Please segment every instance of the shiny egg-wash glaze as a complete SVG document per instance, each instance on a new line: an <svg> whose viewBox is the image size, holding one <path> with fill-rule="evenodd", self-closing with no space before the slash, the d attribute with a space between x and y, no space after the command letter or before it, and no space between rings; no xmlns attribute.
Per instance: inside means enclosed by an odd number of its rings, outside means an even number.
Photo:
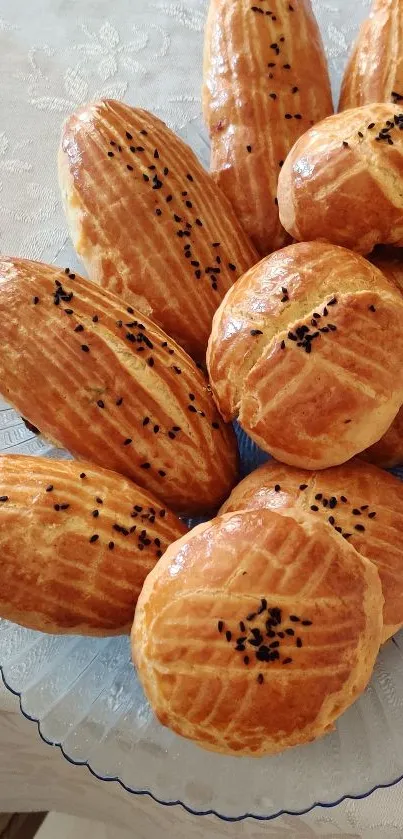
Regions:
<svg viewBox="0 0 403 839"><path fill-rule="evenodd" d="M403 194L401 188L403 177L403 108L390 104L381 103L350 110L334 115L319 123L299 139L291 151L280 173L278 191L280 218L286 230L298 241L328 241L367 255L378 244L403 246Z"/></svg>
<svg viewBox="0 0 403 839"><path fill-rule="evenodd" d="M202 525L170 547L146 581L138 602L132 633L133 654L144 689L160 722L205 748L226 754L256 757L280 752L286 748L308 742L333 729L335 719L355 700L370 678L381 639L383 598L377 569L321 522L301 513L295 521L263 509L222 516Z"/></svg>
<svg viewBox="0 0 403 839"><path fill-rule="evenodd" d="M403 464L403 408L401 408L390 428L381 439L359 456L368 461L384 468L391 468ZM394 258L390 253L388 259L384 256L374 256L371 260L394 285L403 293L403 264L401 255Z"/></svg>
<svg viewBox="0 0 403 839"><path fill-rule="evenodd" d="M230 200L245 230L262 256L285 245L290 240L279 221L277 201L278 176L287 154L299 137L316 122L333 113L329 76L321 37L309 0L260 0L255 5L249 0L211 0L205 38L203 102L204 117L210 133L212 150L211 169L213 176Z"/></svg>
<svg viewBox="0 0 403 839"><path fill-rule="evenodd" d="M212 388L221 413L227 420L236 418L257 444L283 462L304 468L324 468L342 463L374 443L388 430L403 402L403 298L392 284L373 266L359 255L335 246L314 242L290 246L268 257L244 275L228 293L215 316L208 351L208 366Z"/></svg>
<svg viewBox="0 0 403 839"><path fill-rule="evenodd" d="M403 621L403 552L401 535L403 527L403 485L397 478L380 469L356 459L341 466L313 473L281 465L273 461L265 465L243 480L234 490L219 512L226 513L247 509L269 508L285 515L293 516L301 510L323 520L361 554L376 565L380 576L384 598L382 641L386 640L401 628Z"/></svg>
<svg viewBox="0 0 403 839"><path fill-rule="evenodd" d="M192 150L160 120L146 111L134 109L118 101L108 100L89 104L70 116L64 127L59 157L59 176L66 211L75 247L83 261L91 279L119 295L155 321L193 356L200 360L204 359L213 314L228 289L241 274L257 261L257 255L243 231L229 202L198 161Z"/></svg>
<svg viewBox="0 0 403 839"><path fill-rule="evenodd" d="M396 104L403 103L403 5L401 0L374 0L369 18L362 24L358 38L354 45L343 79L339 107L340 111L375 102L392 102Z"/></svg>
<svg viewBox="0 0 403 839"><path fill-rule="evenodd" d="M97 635L113 635L127 633L133 619L136 601L146 577L169 545L187 531L184 525L157 499L123 477L86 462L3 455L0 459L0 567L1 571L0 616L32 629L51 633Z"/></svg>
<svg viewBox="0 0 403 839"><path fill-rule="evenodd" d="M159 497L175 510L188 513L212 509L220 503L235 482L237 470L237 449L233 429L224 425L214 404L206 378L189 356L157 326L119 298L70 272L25 260L0 258L0 327L2 338L0 361L1 391L7 400L50 439L79 455L127 476Z"/></svg>

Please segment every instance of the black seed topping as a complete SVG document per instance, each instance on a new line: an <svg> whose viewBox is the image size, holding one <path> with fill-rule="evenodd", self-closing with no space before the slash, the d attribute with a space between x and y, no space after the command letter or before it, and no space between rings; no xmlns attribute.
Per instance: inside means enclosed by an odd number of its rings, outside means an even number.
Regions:
<svg viewBox="0 0 403 839"><path fill-rule="evenodd" d="M282 660L284 661L282 663L285 665L291 663L292 663L292 658L289 657Z"/></svg>
<svg viewBox="0 0 403 839"><path fill-rule="evenodd" d="M99 535L97 534L93 534L90 538L90 543L94 543L99 540Z"/></svg>
<svg viewBox="0 0 403 839"><path fill-rule="evenodd" d="M299 487L300 490L302 491L308 488L308 485L306 484L301 484Z"/></svg>
<svg viewBox="0 0 403 839"><path fill-rule="evenodd" d="M371 305L368 307L370 311L375 312L376 310L375 306L373 305Z"/></svg>
<svg viewBox="0 0 403 839"><path fill-rule="evenodd" d="M300 622L300 618L298 616L292 615L291 615L289 619L293 622Z"/></svg>
<svg viewBox="0 0 403 839"><path fill-rule="evenodd" d="M115 546L113 541L110 541L108 545L109 550L113 550Z"/></svg>
<svg viewBox="0 0 403 839"><path fill-rule="evenodd" d="M290 636L294 636L295 634L294 630L290 628L285 630L285 633Z"/></svg>
<svg viewBox="0 0 403 839"><path fill-rule="evenodd" d="M81 345L81 350L86 353L88 353L90 351L88 345Z"/></svg>
<svg viewBox="0 0 403 839"><path fill-rule="evenodd" d="M275 492L279 492L281 490L281 486L278 484L276 484L274 488Z"/></svg>
<svg viewBox="0 0 403 839"><path fill-rule="evenodd" d="M97 509L93 511L92 514L93 517L96 518L99 516L99 509L98 511Z"/></svg>
<svg viewBox="0 0 403 839"><path fill-rule="evenodd" d="M132 439L130 438L126 438L124 441L123 445L126 446L130 445L132 443Z"/></svg>
<svg viewBox="0 0 403 839"><path fill-rule="evenodd" d="M3 503L7 502L9 499L10 498L6 495L2 495L4 496L0 496L0 502Z"/></svg>
<svg viewBox="0 0 403 839"><path fill-rule="evenodd" d="M230 630L227 630L226 633L226 639L229 643L230 642L232 638L232 634Z"/></svg>
<svg viewBox="0 0 403 839"><path fill-rule="evenodd" d="M224 623L221 619L219 622L218 620L218 631L221 633L223 629L224 625Z"/></svg>
<svg viewBox="0 0 403 839"><path fill-rule="evenodd" d="M365 526L358 524L357 526L356 524L354 529L358 531L363 532L365 531Z"/></svg>
<svg viewBox="0 0 403 839"><path fill-rule="evenodd" d="M105 404L104 404L103 400L98 400L97 403L98 407L102 409L105 408Z"/></svg>
<svg viewBox="0 0 403 839"><path fill-rule="evenodd" d="M376 512L371 512L368 514L368 518L372 519L376 517Z"/></svg>

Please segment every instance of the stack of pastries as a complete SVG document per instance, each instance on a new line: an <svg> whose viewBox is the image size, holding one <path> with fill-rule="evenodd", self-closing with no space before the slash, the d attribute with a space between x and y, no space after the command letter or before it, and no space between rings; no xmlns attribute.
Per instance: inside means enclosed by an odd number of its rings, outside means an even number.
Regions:
<svg viewBox="0 0 403 839"><path fill-rule="evenodd" d="M403 463L403 231L403 73L398 40L403 28L403 5L397 0L377 0L359 35L343 80L339 113L334 114L326 58L310 0L211 0L205 35L203 111L211 139L211 173L205 172L191 150L154 115L110 99L81 106L64 124L59 154L59 180L71 236L89 276L19 258L0 257L1 392L28 423L78 458L70 461L2 455L0 462L1 617L44 632L107 635L131 632L133 661L159 721L205 748L232 755L263 756L324 736L368 684L380 646L403 626L403 484L384 469ZM232 420L273 458L237 485L239 458ZM204 523L189 531L188 516L204 516Z"/></svg>

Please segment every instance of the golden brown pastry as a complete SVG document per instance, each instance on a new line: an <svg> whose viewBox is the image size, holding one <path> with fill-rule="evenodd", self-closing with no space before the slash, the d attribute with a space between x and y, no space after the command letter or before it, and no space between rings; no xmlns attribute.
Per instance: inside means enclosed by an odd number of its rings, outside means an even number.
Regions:
<svg viewBox="0 0 403 839"><path fill-rule="evenodd" d="M403 463L403 408L401 408L390 428L381 439L360 456L366 460L384 468L391 468ZM396 248L396 253L400 255L394 258L389 254L377 254L370 259L396 287L403 293L403 269L402 256Z"/></svg>
<svg viewBox="0 0 403 839"><path fill-rule="evenodd" d="M114 635L128 632L133 618L136 601L146 577L170 543L186 532L185 526L157 499L125 478L86 462L3 455L0 459L0 567L1 571L0 616L32 629L53 633L96 635Z"/></svg>
<svg viewBox="0 0 403 839"><path fill-rule="evenodd" d="M133 655L145 692L160 722L207 749L234 755L259 756L311 741L331 730L336 719L354 702L370 678L381 639L383 598L377 569L320 521L300 512L296 521L264 509L222 516L199 527L170 547L147 579L137 604L132 634Z"/></svg>
<svg viewBox="0 0 403 839"><path fill-rule="evenodd" d="M213 392L223 417L228 420L236 418L258 445L285 463L310 469L323 468L344 462L379 439L390 426L403 402L403 298L377 269L360 256L344 249L321 243L296 244L268 257L244 275L228 293L214 318L208 353L208 365Z"/></svg>
<svg viewBox="0 0 403 839"><path fill-rule="evenodd" d="M297 141L280 172L278 191L280 218L286 230L299 241L329 241L367 255L377 244L403 246L403 193L400 188L403 172L403 108L390 104L373 104L334 115L318 124Z"/></svg>
<svg viewBox="0 0 403 839"><path fill-rule="evenodd" d="M265 507L292 516L302 510L310 513L317 519L323 519L358 551L377 565L385 600L383 642L403 626L403 484L394 476L369 464L364 464L358 459L338 467L314 473L284 466L272 461L259 468L238 485L222 508L221 513Z"/></svg>
<svg viewBox="0 0 403 839"><path fill-rule="evenodd" d="M59 174L66 212L74 244L91 278L113 292L123 295L124 299L154 320L192 355L202 360L205 354L213 314L229 287L248 268L257 261L257 255L243 231L229 202L200 164L190 148L153 115L112 100L90 103L70 116L64 127L59 158Z"/></svg>
<svg viewBox="0 0 403 839"><path fill-rule="evenodd" d="M211 169L214 178L230 200L246 232L262 256L285 245L290 240L280 224L277 201L277 185L279 172L288 153L297 139L310 127L333 112L330 84L323 44L310 0L260 0L254 5L248 0L211 0L205 36L203 101L204 118L210 133L212 150Z"/></svg>
<svg viewBox="0 0 403 839"><path fill-rule="evenodd" d="M375 102L393 102L397 104L403 102L403 6L401 0L374 0L369 18L362 24L357 41L354 46L344 75L339 106L339 110L357 107Z"/></svg>
<svg viewBox="0 0 403 839"><path fill-rule="evenodd" d="M0 258L0 330L2 341L0 360L1 393L15 408L51 440L78 455L126 475L155 494L177 511L188 512L213 509L225 498L235 482L237 470L237 450L234 432L221 422L205 377L186 353L157 326L119 298L66 270L20 259Z"/></svg>

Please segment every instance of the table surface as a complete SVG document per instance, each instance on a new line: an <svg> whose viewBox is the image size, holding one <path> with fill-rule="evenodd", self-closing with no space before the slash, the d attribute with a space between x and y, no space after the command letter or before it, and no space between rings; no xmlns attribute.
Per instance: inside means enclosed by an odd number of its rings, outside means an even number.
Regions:
<svg viewBox="0 0 403 839"><path fill-rule="evenodd" d="M104 0L32 0L28 5L20 0L0 0L0 103L2 119L0 129L0 251L51 262L63 251L68 237L58 192L55 160L62 119L81 102L101 95L120 98L154 111L178 131L198 123L200 116L200 89L202 42L207 0L120 0L114 4ZM264 823L249 820L235 825L210 817L192 817L180 807L161 807L145 796L131 796L116 784L97 781L86 768L70 765L58 749L42 743L36 725L22 717L17 699L0 687L0 811L58 810L105 820L133 829L133 836L152 838L162 835L183 839L218 837L286 837L290 839L311 839L315 837L354 837L358 839L399 839L403 834L403 783L359 801L346 801L334 808L316 809L301 818L291 816ZM337 78L357 25L356 6L362 19L368 12L370 0L355 0L355 23L341 13L342 0L312 0L319 19L325 12L328 20L326 39L333 76Z"/></svg>

